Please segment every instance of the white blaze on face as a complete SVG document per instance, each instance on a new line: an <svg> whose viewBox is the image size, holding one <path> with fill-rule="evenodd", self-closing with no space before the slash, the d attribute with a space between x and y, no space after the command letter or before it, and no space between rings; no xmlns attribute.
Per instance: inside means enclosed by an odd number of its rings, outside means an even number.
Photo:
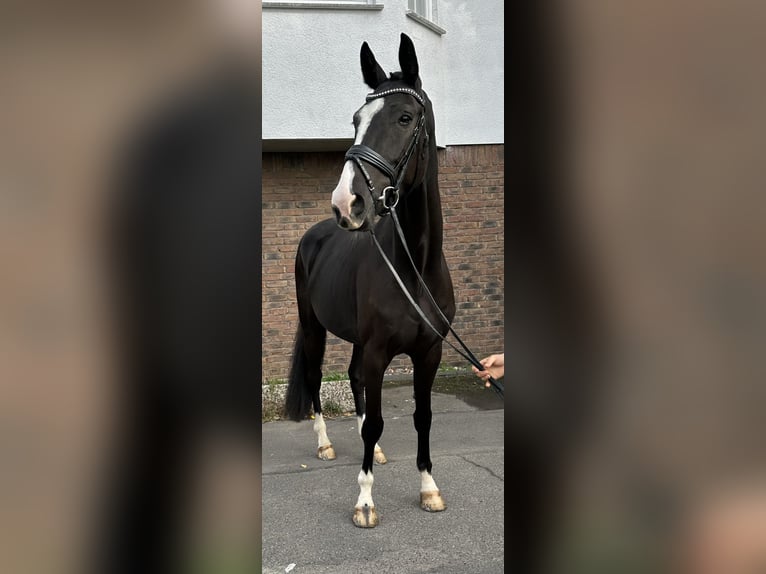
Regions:
<svg viewBox="0 0 766 574"><path fill-rule="evenodd" d="M341 217L345 217L350 218L351 212L351 205L355 197L352 192L352 187L353 179L355 175L354 162L348 159L344 165L339 182L333 192L331 201L333 206L339 210ZM354 145L361 144L374 116L384 106L383 97L374 100L362 107L358 112L359 118L359 122Z"/></svg>
<svg viewBox="0 0 766 574"><path fill-rule="evenodd" d="M375 115L384 106L384 97L380 97L368 103L359 110L359 125L354 143L355 146L361 144L372 120Z"/></svg>

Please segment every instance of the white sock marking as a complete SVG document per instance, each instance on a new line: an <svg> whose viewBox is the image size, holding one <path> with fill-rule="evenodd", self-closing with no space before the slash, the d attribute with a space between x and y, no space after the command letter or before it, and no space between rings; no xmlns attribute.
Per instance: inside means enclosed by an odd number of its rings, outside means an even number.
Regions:
<svg viewBox="0 0 766 574"><path fill-rule="evenodd" d="M318 433L317 434L318 442L318 447L325 446L331 444L326 432L326 426L322 413L316 415L313 426L314 432Z"/></svg>
<svg viewBox="0 0 766 574"><path fill-rule="evenodd" d="M366 503L371 509L374 505L371 493L374 480L372 472L365 473L362 469L358 476L358 483L360 487L360 493L356 505L357 508L363 508Z"/></svg>
<svg viewBox="0 0 766 574"><path fill-rule="evenodd" d="M420 492L431 492L438 491L438 488L430 473L424 469L421 473L421 485Z"/></svg>

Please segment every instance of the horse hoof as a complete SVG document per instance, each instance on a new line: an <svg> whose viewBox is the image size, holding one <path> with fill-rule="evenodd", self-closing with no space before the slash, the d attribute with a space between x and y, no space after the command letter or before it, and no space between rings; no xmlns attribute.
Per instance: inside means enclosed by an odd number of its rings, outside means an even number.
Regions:
<svg viewBox="0 0 766 574"><path fill-rule="evenodd" d="M387 459L382 450L382 449L378 448L374 450L374 461L377 463L382 465L387 463Z"/></svg>
<svg viewBox="0 0 766 574"><path fill-rule="evenodd" d="M336 459L336 455L334 450L331 444L322 446L317 449L317 455L319 459L327 461Z"/></svg>
<svg viewBox="0 0 766 574"><path fill-rule="evenodd" d="M378 515L374 507L365 504L362 508L356 507L353 518L354 525L361 528L372 528L378 525L379 521Z"/></svg>
<svg viewBox="0 0 766 574"><path fill-rule="evenodd" d="M437 491L425 492L420 492L420 504L422 509L429 512L438 512L446 509L446 505L438 490Z"/></svg>

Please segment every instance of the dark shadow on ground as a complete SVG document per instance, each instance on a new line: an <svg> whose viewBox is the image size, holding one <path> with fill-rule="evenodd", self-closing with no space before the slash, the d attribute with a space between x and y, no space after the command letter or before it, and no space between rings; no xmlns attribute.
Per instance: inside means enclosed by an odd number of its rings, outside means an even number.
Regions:
<svg viewBox="0 0 766 574"><path fill-rule="evenodd" d="M472 374L448 374L437 376L431 392L453 396L472 407L483 410L505 409L504 399L493 390L484 387L482 382ZM387 388L409 386L413 385L411 379L392 379L384 383L384 396Z"/></svg>

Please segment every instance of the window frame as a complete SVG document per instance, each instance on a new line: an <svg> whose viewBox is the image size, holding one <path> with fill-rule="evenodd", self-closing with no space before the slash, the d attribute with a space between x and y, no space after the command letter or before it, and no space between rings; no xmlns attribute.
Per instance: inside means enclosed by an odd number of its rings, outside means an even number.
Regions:
<svg viewBox="0 0 766 574"><path fill-rule="evenodd" d="M262 9L314 9L337 10L382 10L384 6L382 0L262 0Z"/></svg>
<svg viewBox="0 0 766 574"><path fill-rule="evenodd" d="M426 7L426 15L417 11L417 6L418 0L408 0L407 5L406 16L410 18L439 35L446 35L446 30L437 24L438 18L438 7L437 0L422 0Z"/></svg>

